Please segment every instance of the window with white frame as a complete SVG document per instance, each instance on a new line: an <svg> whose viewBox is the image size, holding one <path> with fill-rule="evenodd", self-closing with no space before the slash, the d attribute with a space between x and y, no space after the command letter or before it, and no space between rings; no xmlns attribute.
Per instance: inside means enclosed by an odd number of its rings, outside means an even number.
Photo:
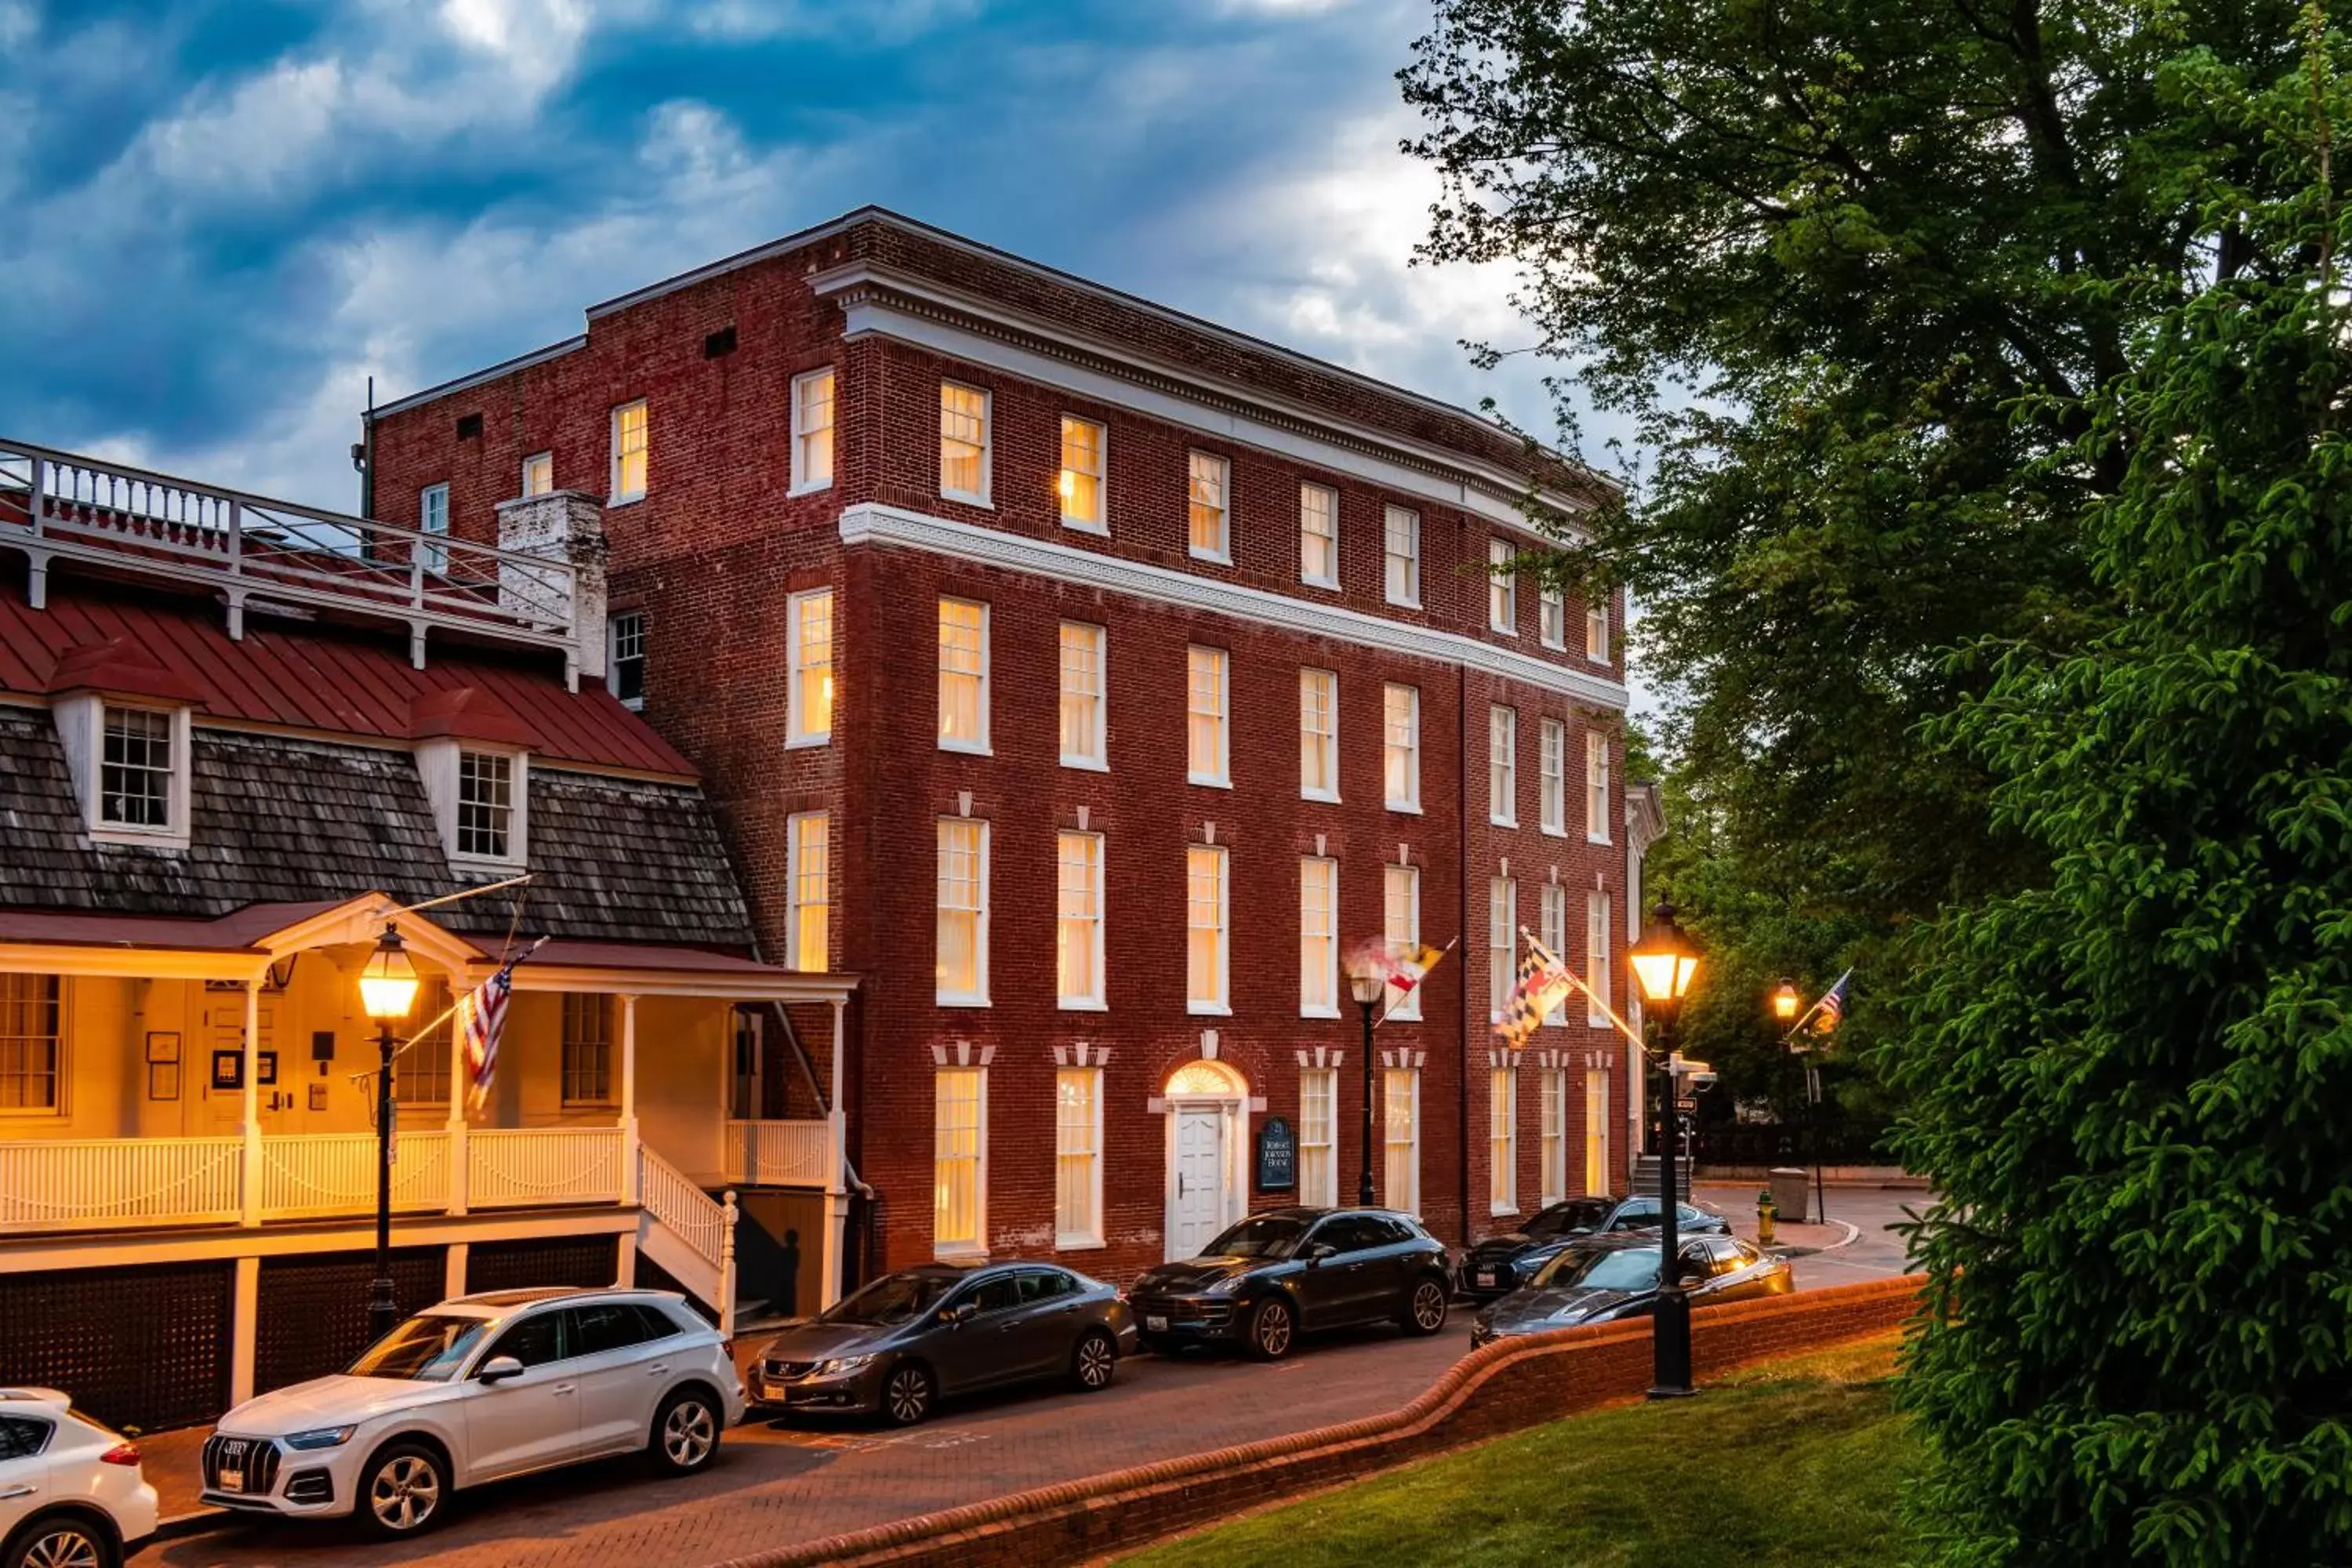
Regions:
<svg viewBox="0 0 2352 1568"><path fill-rule="evenodd" d="M792 439L790 492L796 495L824 489L833 484L835 466L835 372L828 365L795 375L791 384Z"/></svg>
<svg viewBox="0 0 2352 1568"><path fill-rule="evenodd" d="M1566 726L1562 720L1548 718L1539 721L1539 823L1544 833L1565 835L1564 797L1565 746Z"/></svg>
<svg viewBox="0 0 2352 1568"><path fill-rule="evenodd" d="M983 820L958 817L939 819L937 837L937 946L934 1000L941 1005L987 1005L988 999L989 880L989 824Z"/></svg>
<svg viewBox="0 0 2352 1568"><path fill-rule="evenodd" d="M1300 1016L1339 1017L1338 909L1338 861L1328 858L1307 857L1300 860Z"/></svg>
<svg viewBox="0 0 2352 1568"><path fill-rule="evenodd" d="M1328 1207L1337 1205L1336 1121L1337 1069L1328 1068L1301 1068L1298 1145L1298 1201L1305 1205Z"/></svg>
<svg viewBox="0 0 2352 1568"><path fill-rule="evenodd" d="M62 978L52 973L0 973L0 1114L53 1114L62 1110L64 1035L62 1028Z"/></svg>
<svg viewBox="0 0 2352 1568"><path fill-rule="evenodd" d="M788 817L788 883L790 889L788 947L793 969L814 973L825 972L829 963L829 813L810 811Z"/></svg>
<svg viewBox="0 0 2352 1568"><path fill-rule="evenodd" d="M446 481L425 487L419 493L419 531L435 540L446 540L449 531L450 489ZM425 573L446 577L449 569L448 546L442 542L430 542L420 546L420 559Z"/></svg>
<svg viewBox="0 0 2352 1568"><path fill-rule="evenodd" d="M1587 1024L1594 1027L1609 1026L1609 1017L1603 1007L1612 1000L1611 968L1610 895L1606 891L1593 890L1588 893L1587 981L1594 995L1588 999Z"/></svg>
<svg viewBox="0 0 2352 1568"><path fill-rule="evenodd" d="M1384 599L1390 604L1412 607L1420 605L1421 565L1420 516L1416 511L1391 504L1385 509L1383 536Z"/></svg>
<svg viewBox="0 0 2352 1568"><path fill-rule="evenodd" d="M1339 675L1329 670L1304 668L1300 671L1300 794L1303 798L1323 801L1339 801L1338 700Z"/></svg>
<svg viewBox="0 0 2352 1568"><path fill-rule="evenodd" d="M1385 805L1391 810L1416 812L1420 811L1419 691L1413 687L1391 683L1383 687L1383 765Z"/></svg>
<svg viewBox="0 0 2352 1568"><path fill-rule="evenodd" d="M1229 707L1230 687L1229 656L1224 650L1192 646L1187 649L1187 768L1189 783L1217 785L1229 785Z"/></svg>
<svg viewBox="0 0 2352 1568"><path fill-rule="evenodd" d="M608 617L607 686L614 697L634 711L643 709L646 667L646 618L642 610L616 611Z"/></svg>
<svg viewBox="0 0 2352 1568"><path fill-rule="evenodd" d="M512 754L460 749L457 755L456 855L464 858L497 861L520 860L522 857L514 829L516 759Z"/></svg>
<svg viewBox="0 0 2352 1568"><path fill-rule="evenodd" d="M1489 603L1491 629L1498 633L1516 634L1516 574L1508 569L1517 555L1513 546L1507 541L1496 539L1489 541Z"/></svg>
<svg viewBox="0 0 2352 1568"><path fill-rule="evenodd" d="M1100 626L1066 621L1059 626L1059 760L1062 766L1107 770L1106 630Z"/></svg>
<svg viewBox="0 0 2352 1568"><path fill-rule="evenodd" d="M446 979L436 977L421 982L414 994L407 1032L411 1043L402 1049L396 1070L395 1088L398 1100L403 1105L446 1105L449 1100L453 1028L452 994Z"/></svg>
<svg viewBox="0 0 2352 1568"><path fill-rule="evenodd" d="M564 993L562 997L562 1043L561 1099L564 1105L603 1105L612 1103L612 996L601 994Z"/></svg>
<svg viewBox="0 0 2352 1568"><path fill-rule="evenodd" d="M1541 1202L1548 1206L1567 1197L1567 1072L1560 1068L1545 1068L1540 1075L1539 1172L1541 1185Z"/></svg>
<svg viewBox="0 0 2352 1568"><path fill-rule="evenodd" d="M1604 731L1593 728L1585 732L1586 771L1586 835L1591 842L1607 843L1611 838L1609 820L1610 796L1610 740Z"/></svg>
<svg viewBox="0 0 2352 1568"><path fill-rule="evenodd" d="M1106 466L1106 429L1101 424L1065 415L1060 421L1061 462L1058 481L1061 520L1066 526L1097 531L1107 531L1105 484Z"/></svg>
<svg viewBox="0 0 2352 1568"><path fill-rule="evenodd" d="M1412 1068L1386 1068L1382 1072L1383 1206L1417 1215L1419 1207L1420 1141L1418 1110L1420 1072Z"/></svg>
<svg viewBox="0 0 2352 1568"><path fill-rule="evenodd" d="M1515 984L1514 963L1517 942L1516 879L1499 876L1490 879L1489 963L1490 1010L1492 1021L1501 1022L1508 1007L1510 994Z"/></svg>
<svg viewBox="0 0 2352 1568"><path fill-rule="evenodd" d="M934 1251L944 1257L985 1251L985 1068L967 1067L942 1067L935 1069Z"/></svg>
<svg viewBox="0 0 2352 1568"><path fill-rule="evenodd" d="M1194 845L1187 847L1187 993L1189 1013L1223 1014L1230 1010L1228 852L1223 847Z"/></svg>
<svg viewBox="0 0 2352 1568"><path fill-rule="evenodd" d="M1101 1070L1094 1067L1063 1068L1056 1070L1056 1246L1061 1249L1103 1246L1101 1216Z"/></svg>
<svg viewBox="0 0 2352 1568"><path fill-rule="evenodd" d="M1541 938L1547 949L1565 964L1569 950L1567 930L1569 889L1556 883L1543 886L1540 897ZM1564 997L1548 1012L1542 1022L1548 1025L1561 1026L1566 1025L1566 1001Z"/></svg>
<svg viewBox="0 0 2352 1568"><path fill-rule="evenodd" d="M1383 939L1391 956L1412 952L1420 947L1420 868L1410 865L1388 865L1383 868ZM1422 986L1402 989L1391 985L1385 988L1385 1016L1402 1021L1416 1021L1422 1017Z"/></svg>
<svg viewBox="0 0 2352 1568"><path fill-rule="evenodd" d="M1566 603L1564 592L1557 586L1548 583L1539 585L1539 638L1545 647L1556 649L1565 649Z"/></svg>
<svg viewBox="0 0 2352 1568"><path fill-rule="evenodd" d="M1588 600L1586 617L1586 656L1590 661L1607 664L1611 659L1608 599L1595 590L1595 596Z"/></svg>
<svg viewBox="0 0 2352 1568"><path fill-rule="evenodd" d="M823 745L829 742L834 701L834 597L830 588L792 594L787 600L790 642L788 652L788 746Z"/></svg>
<svg viewBox="0 0 2352 1568"><path fill-rule="evenodd" d="M614 407L611 413L610 464L608 504L619 504L642 499L648 489L649 427L647 402L641 399Z"/></svg>
<svg viewBox="0 0 2352 1568"><path fill-rule="evenodd" d="M1517 1075L1514 1068L1506 1067L1490 1069L1490 1126L1489 1130L1490 1208L1494 1215L1517 1213L1516 1181L1517 1140L1516 1131Z"/></svg>
<svg viewBox="0 0 2352 1568"><path fill-rule="evenodd" d="M1300 580L1307 584L1333 588L1339 586L1338 535L1339 522L1339 492L1330 487L1313 483L1302 483L1300 489Z"/></svg>
<svg viewBox="0 0 2352 1568"><path fill-rule="evenodd" d="M554 488L552 454L550 450L526 456L521 464L520 495L524 498L532 498L551 493Z"/></svg>
<svg viewBox="0 0 2352 1568"><path fill-rule="evenodd" d="M168 832L177 826L178 769L175 760L175 717L172 712L108 704L103 709L100 766L99 820L108 827Z"/></svg>
<svg viewBox="0 0 2352 1568"><path fill-rule="evenodd" d="M1490 707L1490 823L1509 827L1516 826L1516 754L1517 749L1516 710L1502 706Z"/></svg>
<svg viewBox="0 0 2352 1568"><path fill-rule="evenodd" d="M1585 1192L1607 1194L1613 1187L1610 1150L1612 1116L1610 1109L1609 1071L1605 1067L1589 1067L1584 1073L1584 1095Z"/></svg>
<svg viewBox="0 0 2352 1568"><path fill-rule="evenodd" d="M943 497L982 505L989 504L991 481L990 393L951 382L940 383L940 492Z"/></svg>
<svg viewBox="0 0 2352 1568"><path fill-rule="evenodd" d="M1231 557L1229 488L1230 468L1228 458L1194 450L1188 457L1188 549L1192 557L1226 563Z"/></svg>
<svg viewBox="0 0 2352 1568"><path fill-rule="evenodd" d="M1058 900L1057 928L1057 1005L1064 1009L1096 1009L1104 1006L1103 835L1066 830L1057 835Z"/></svg>
<svg viewBox="0 0 2352 1568"><path fill-rule="evenodd" d="M986 752L990 746L989 684L990 680L989 634L990 606L982 603L943 596L939 603L939 747L945 750Z"/></svg>

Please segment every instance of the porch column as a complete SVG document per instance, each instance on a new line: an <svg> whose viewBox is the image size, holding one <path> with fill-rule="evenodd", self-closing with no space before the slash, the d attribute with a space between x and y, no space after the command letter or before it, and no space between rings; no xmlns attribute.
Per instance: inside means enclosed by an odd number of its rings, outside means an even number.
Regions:
<svg viewBox="0 0 2352 1568"><path fill-rule="evenodd" d="M640 1196L639 1131L635 1107L636 996L625 994L621 995L621 1075L620 1127L622 1135L621 1202L625 1205L636 1204Z"/></svg>
<svg viewBox="0 0 2352 1568"><path fill-rule="evenodd" d="M247 1226L258 1226L261 1214L262 1155L258 1074L258 1002L261 979L257 976L247 980L244 988L242 1089L241 1100L243 1149L241 1191L241 1223Z"/></svg>
<svg viewBox="0 0 2352 1568"><path fill-rule="evenodd" d="M848 1215L845 1097L845 999L837 998L832 1003L833 1019L831 1077L828 1113L829 1166L825 1201L820 1307L831 1307L844 1293Z"/></svg>
<svg viewBox="0 0 2352 1568"><path fill-rule="evenodd" d="M259 1257L238 1257L233 1263L233 1305L231 1349L231 1405L240 1405L255 1397L257 1358L257 1331Z"/></svg>
<svg viewBox="0 0 2352 1568"><path fill-rule="evenodd" d="M451 1020L448 1072L448 1114L446 1126L447 1158L447 1212L455 1216L468 1213L469 1148L467 1106L470 1084L461 1014ZM461 1270L465 1266L462 1243L452 1248L452 1268ZM453 987L466 984L463 973L452 973ZM451 1290L452 1297L464 1291Z"/></svg>

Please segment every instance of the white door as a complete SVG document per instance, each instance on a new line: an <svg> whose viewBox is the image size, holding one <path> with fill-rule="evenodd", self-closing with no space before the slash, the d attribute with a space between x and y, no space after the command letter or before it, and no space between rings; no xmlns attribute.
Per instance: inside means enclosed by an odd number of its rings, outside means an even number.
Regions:
<svg viewBox="0 0 2352 1568"><path fill-rule="evenodd" d="M572 1369L579 1391L581 1452L586 1456L643 1448L647 1443L657 1400L671 1385L672 1360L657 1342L650 1342L639 1309L628 1303L608 1302L569 1310L570 1329L576 1337L568 1347L578 1352L566 1363Z"/></svg>
<svg viewBox="0 0 2352 1568"><path fill-rule="evenodd" d="M567 1355L562 1337L564 1313L561 1309L542 1310L506 1328L483 1357L483 1363L504 1354L520 1361L525 1371L490 1385L477 1383L464 1401L468 1449L464 1485L568 1461L577 1456L581 1444L581 1407L577 1367Z"/></svg>
<svg viewBox="0 0 2352 1568"><path fill-rule="evenodd" d="M1224 1113L1221 1106L1179 1106L1174 1112L1174 1169L1173 1223L1170 1231L1168 1257L1171 1260L1196 1258L1224 1226L1225 1186Z"/></svg>

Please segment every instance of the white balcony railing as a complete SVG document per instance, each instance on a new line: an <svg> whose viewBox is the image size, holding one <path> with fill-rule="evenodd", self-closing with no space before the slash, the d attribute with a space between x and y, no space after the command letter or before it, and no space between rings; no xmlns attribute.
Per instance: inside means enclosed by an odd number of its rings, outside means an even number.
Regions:
<svg viewBox="0 0 2352 1568"><path fill-rule="evenodd" d="M330 1216L373 1211L376 1197L377 1141L373 1132L263 1138L260 1212L265 1219ZM447 1132L399 1132L392 1169L391 1199L394 1212L407 1213L445 1209L449 1199Z"/></svg>
<svg viewBox="0 0 2352 1568"><path fill-rule="evenodd" d="M565 1204L618 1203L621 1195L625 1134L617 1127L560 1127L538 1129L478 1129L468 1132L467 1201L476 1208Z"/></svg>
<svg viewBox="0 0 2352 1568"><path fill-rule="evenodd" d="M242 1212L243 1142L240 1138L0 1142L0 1233L236 1221Z"/></svg>
<svg viewBox="0 0 2352 1568"><path fill-rule="evenodd" d="M830 1186L832 1153L829 1123L817 1120L782 1121L730 1120L724 1126L724 1175L728 1183L758 1186L806 1186L821 1188Z"/></svg>

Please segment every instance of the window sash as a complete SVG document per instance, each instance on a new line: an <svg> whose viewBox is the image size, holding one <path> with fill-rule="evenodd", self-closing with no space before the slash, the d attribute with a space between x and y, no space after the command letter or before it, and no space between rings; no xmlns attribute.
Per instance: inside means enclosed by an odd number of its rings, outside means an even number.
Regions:
<svg viewBox="0 0 2352 1568"><path fill-rule="evenodd" d="M1230 466L1227 458L1196 451L1188 454L1188 550L1194 557L1223 561L1230 560Z"/></svg>
<svg viewBox="0 0 2352 1568"><path fill-rule="evenodd" d="M1510 993L1515 983L1514 958L1516 948L1516 879L1504 877L1490 878L1490 915L1488 938L1490 1004L1492 1021L1501 1021L1508 1006Z"/></svg>
<svg viewBox="0 0 2352 1568"><path fill-rule="evenodd" d="M1193 1011L1223 1012L1229 1006L1229 869L1227 850L1223 847L1190 846L1186 852L1187 987L1188 1007Z"/></svg>
<svg viewBox="0 0 2352 1568"><path fill-rule="evenodd" d="M1498 706L1490 709L1490 821L1498 826L1516 826L1516 710Z"/></svg>
<svg viewBox="0 0 2352 1568"><path fill-rule="evenodd" d="M1565 596L1560 589L1549 585L1539 587L1539 637L1545 647L1562 649L1565 645Z"/></svg>
<svg viewBox="0 0 2352 1568"><path fill-rule="evenodd" d="M1391 865L1383 867L1383 936L1391 954L1401 953L1420 945L1420 868L1408 865ZM1423 986L1406 991L1391 985L1385 988L1386 1016L1403 1021L1421 1019Z"/></svg>
<svg viewBox="0 0 2352 1568"><path fill-rule="evenodd" d="M938 825L937 940L934 998L940 1003L986 1005L988 985L989 837L987 822L967 818L941 818Z"/></svg>
<svg viewBox="0 0 2352 1568"><path fill-rule="evenodd" d="M940 1251L971 1251L982 1248L984 1190L984 1068L958 1067L935 1068L935 1170L934 1248Z"/></svg>
<svg viewBox="0 0 2352 1568"><path fill-rule="evenodd" d="M1106 764L1105 659L1106 631L1102 626L1066 621L1059 627L1059 687L1060 761L1063 765L1101 767Z"/></svg>
<svg viewBox="0 0 2352 1568"><path fill-rule="evenodd" d="M175 768L173 753L174 716L152 710L106 705L103 710L100 781L100 819L107 826L163 830L173 827Z"/></svg>
<svg viewBox="0 0 2352 1568"><path fill-rule="evenodd" d="M1555 884L1544 886L1541 896L1541 917L1542 935L1546 946L1564 961L1569 947L1566 931L1568 897L1568 889ZM1543 1020L1546 1025L1564 1026L1566 1022L1566 1001L1565 997L1549 1010Z"/></svg>
<svg viewBox="0 0 2352 1568"><path fill-rule="evenodd" d="M1610 837L1608 817L1610 794L1608 738L1604 732L1593 730L1586 731L1586 831L1588 838L1594 842L1607 842Z"/></svg>
<svg viewBox="0 0 2352 1568"><path fill-rule="evenodd" d="M1331 487L1303 482L1300 491L1300 578L1303 583L1328 587L1339 585L1338 531L1339 494Z"/></svg>
<svg viewBox="0 0 2352 1568"><path fill-rule="evenodd" d="M1419 810L1418 689L1391 684L1384 687L1383 771L1385 805L1391 809Z"/></svg>
<svg viewBox="0 0 2352 1568"><path fill-rule="evenodd" d="M1328 858L1306 857L1300 862L1300 1016L1338 1017L1338 861Z"/></svg>
<svg viewBox="0 0 2352 1568"><path fill-rule="evenodd" d="M1302 797L1336 802L1339 797L1338 772L1338 675L1331 671L1303 668L1300 675L1300 787Z"/></svg>
<svg viewBox="0 0 2352 1568"><path fill-rule="evenodd" d="M824 812L797 814L789 818L788 883L791 890L789 947L793 969L812 973L826 972L829 963L829 814Z"/></svg>
<svg viewBox="0 0 2352 1568"><path fill-rule="evenodd" d="M1516 1093L1517 1073L1509 1068L1497 1068L1490 1072L1490 1127L1489 1131L1490 1207L1496 1214L1516 1213Z"/></svg>
<svg viewBox="0 0 2352 1568"><path fill-rule="evenodd" d="M1071 1068L1056 1070L1056 1246L1100 1246L1102 1239L1100 1210L1100 1068Z"/></svg>
<svg viewBox="0 0 2352 1568"><path fill-rule="evenodd" d="M1066 525L1094 529L1106 527L1104 486L1106 428L1098 423L1065 416L1061 418L1059 489L1061 519Z"/></svg>
<svg viewBox="0 0 2352 1568"><path fill-rule="evenodd" d="M459 751L457 808L457 853L462 857L500 859L509 858L513 809L513 756L502 753Z"/></svg>
<svg viewBox="0 0 2352 1568"><path fill-rule="evenodd" d="M942 749L984 752L989 748L989 606L982 603L943 597L939 601L939 744Z"/></svg>
<svg viewBox="0 0 2352 1568"><path fill-rule="evenodd" d="M1546 832L1565 833L1564 814L1565 726L1561 720L1544 719L1539 725L1539 802L1540 827Z"/></svg>
<svg viewBox="0 0 2352 1568"><path fill-rule="evenodd" d="M36 973L0 973L0 1114L51 1114L61 1110L65 1039L62 1025L63 979L58 975Z"/></svg>
<svg viewBox="0 0 2352 1568"><path fill-rule="evenodd" d="M940 487L942 496L985 503L990 485L990 399L986 391L950 382L940 383Z"/></svg>
<svg viewBox="0 0 2352 1568"><path fill-rule="evenodd" d="M1594 996L1588 999L1587 1025L1593 1027L1609 1027L1609 1019L1601 1005L1612 1001L1611 967L1610 895L1604 891L1593 890L1587 894L1587 979Z"/></svg>
<svg viewBox="0 0 2352 1568"><path fill-rule="evenodd" d="M1418 1215L1418 1174L1417 1071L1410 1068L1387 1068L1382 1073L1382 1128L1384 1186L1381 1194L1386 1206Z"/></svg>
<svg viewBox="0 0 2352 1568"><path fill-rule="evenodd" d="M1057 836L1057 866L1056 996L1061 1005L1099 1005L1104 1002L1103 966L1103 835L1065 831Z"/></svg>
<svg viewBox="0 0 2352 1568"><path fill-rule="evenodd" d="M1566 1069L1544 1069L1540 1083L1540 1138L1539 1159L1542 1203L1548 1205L1567 1197L1566 1096Z"/></svg>
<svg viewBox="0 0 2352 1568"><path fill-rule="evenodd" d="M1303 1204L1329 1206L1336 1205L1337 1185L1336 1144L1336 1068L1301 1068L1298 1151L1298 1200Z"/></svg>
<svg viewBox="0 0 2352 1568"><path fill-rule="evenodd" d="M602 994L563 993L562 996L562 1102L566 1105L603 1105L612 1103L612 996Z"/></svg>
<svg viewBox="0 0 2352 1568"><path fill-rule="evenodd" d="M1385 509L1383 528L1384 595L1388 603L1414 607L1420 605L1420 514L1407 508L1390 506Z"/></svg>
<svg viewBox="0 0 2352 1568"><path fill-rule="evenodd" d="M1517 553L1508 542L1501 540L1489 540L1489 577L1490 628L1496 632L1516 634L1516 573L1497 569L1507 566Z"/></svg>
<svg viewBox="0 0 2352 1568"><path fill-rule="evenodd" d="M824 367L794 376L792 385L792 469L789 487L796 492L826 489L833 483L835 468L835 384L834 368Z"/></svg>
<svg viewBox="0 0 2352 1568"><path fill-rule="evenodd" d="M521 465L520 494L526 499L551 493L554 488L551 453L543 451L526 457Z"/></svg>
<svg viewBox="0 0 2352 1568"><path fill-rule="evenodd" d="M1609 612L1605 600L1588 604L1586 616L1586 654L1589 660L1606 664L1611 658L1609 630Z"/></svg>
<svg viewBox="0 0 2352 1568"><path fill-rule="evenodd" d="M834 664L834 598L830 588L793 594L788 600L790 643L788 653L788 743L810 744L829 742L835 694Z"/></svg>
<svg viewBox="0 0 2352 1568"><path fill-rule="evenodd" d="M648 408L644 399L615 407L612 415L612 499L619 501L643 497L647 488L649 443Z"/></svg>
<svg viewBox="0 0 2352 1568"><path fill-rule="evenodd" d="M1187 649L1187 774L1190 782L1223 784L1229 782L1229 656L1223 650L1192 646Z"/></svg>

